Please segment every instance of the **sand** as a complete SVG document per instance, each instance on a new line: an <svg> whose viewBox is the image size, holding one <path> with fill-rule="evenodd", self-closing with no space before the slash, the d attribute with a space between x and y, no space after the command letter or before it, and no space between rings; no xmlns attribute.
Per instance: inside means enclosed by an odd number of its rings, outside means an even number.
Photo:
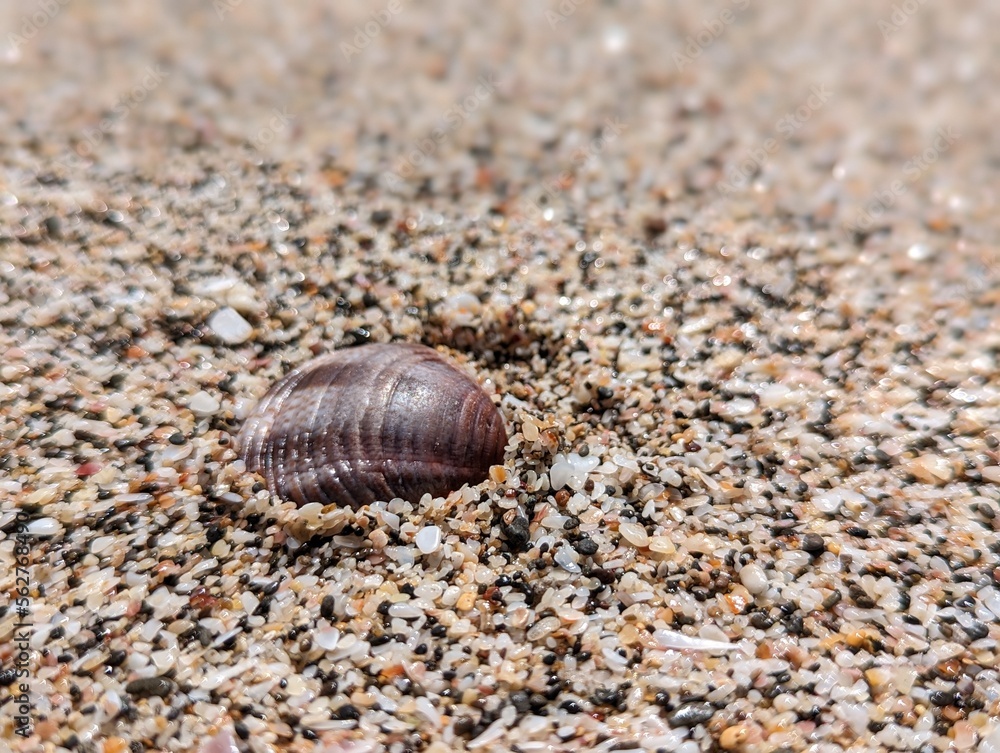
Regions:
<svg viewBox="0 0 1000 753"><path fill-rule="evenodd" d="M6 3L0 14L0 554L1 740L12 751L683 751L1000 751L1000 452L998 183L997 6L986 2L770 6L742 0L724 3L413 4L400 0L349 9L220 1L149 7L57 1ZM285 372L330 349L396 340L432 345L480 382L510 423L506 462L481 484L442 498L319 512L280 502L238 459L233 438L258 399Z"/></svg>

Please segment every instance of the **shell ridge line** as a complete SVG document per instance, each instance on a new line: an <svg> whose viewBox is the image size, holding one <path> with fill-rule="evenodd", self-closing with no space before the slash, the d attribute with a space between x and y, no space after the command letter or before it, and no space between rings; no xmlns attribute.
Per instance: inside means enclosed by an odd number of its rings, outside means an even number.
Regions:
<svg viewBox="0 0 1000 753"><path fill-rule="evenodd" d="M461 485L478 483L487 477L489 468L493 465L494 454L485 455L481 432L476 431L484 420L487 425L487 434L499 415L498 410L476 379L449 362L442 360L442 365L447 371L448 380L442 380L439 384L439 389L447 389L452 385L455 392L462 391L461 403L456 407L456 419L448 436L449 445L447 450L448 466L438 468L442 490L455 485L454 480ZM448 483L450 477L453 483Z"/></svg>
<svg viewBox="0 0 1000 753"><path fill-rule="evenodd" d="M294 430L294 421L289 421L289 411L294 416L298 399L296 392L299 386L309 375L308 370L295 369L294 376L282 390L281 398L274 409L275 417L272 426L271 452L268 454L266 467L268 479L274 478L275 486L281 496L288 497L289 493L286 475L282 470L287 467L294 467L295 437L289 435L290 426Z"/></svg>
<svg viewBox="0 0 1000 753"><path fill-rule="evenodd" d="M344 415L345 407L354 397L359 383L363 383L364 364L360 362L355 351L336 351L331 354L331 362L323 365L335 371L325 390L337 389L336 397L325 403L328 409L323 417L323 440L320 444L320 477L327 481L318 485L316 493L322 496L326 504L339 503L349 500L353 493L348 481L355 466L344 438L348 433L348 422ZM321 392L316 396L316 404L324 402L325 393ZM339 388L331 387L335 382L339 382ZM360 395L366 397L363 388Z"/></svg>
<svg viewBox="0 0 1000 753"><path fill-rule="evenodd" d="M408 347L407 351L412 355L410 361L416 359L415 363L402 359L395 360L393 371L396 383L392 396L392 400L384 404L384 418L390 419L392 430L382 435L382 445L383 477L392 496L408 497L412 496L414 476L412 435L422 421L414 421L414 372L426 362L435 360L437 356L433 351L428 353Z"/></svg>
<svg viewBox="0 0 1000 753"><path fill-rule="evenodd" d="M263 447L263 442L258 440L259 436L265 429L261 428L262 420L259 416L251 416L241 429L236 438L236 447L245 459L247 470L252 472L254 467L259 464L259 454Z"/></svg>
<svg viewBox="0 0 1000 753"><path fill-rule="evenodd" d="M345 402L344 390L350 390L358 381L357 372L364 369L357 349L332 351L321 365L327 368L336 367L336 381L340 383L335 387L332 379L330 383L332 389L337 392L336 400L326 402L327 410L322 416L321 438L319 444L317 493L322 495L325 504L343 504L351 498L351 490L347 480L350 476L352 465L346 454L344 410ZM348 394L346 400L350 401L352 395Z"/></svg>
<svg viewBox="0 0 1000 753"><path fill-rule="evenodd" d="M458 471L466 471L471 472L476 471L481 467L477 465L457 465L450 463L445 464L440 461L434 460L413 458L404 461L415 466L425 467L429 470L437 470L445 468L452 468Z"/></svg>
<svg viewBox="0 0 1000 753"><path fill-rule="evenodd" d="M506 450L509 440L508 430L502 413L498 409L496 414L491 422L491 428L493 436L493 446L492 457L497 458L500 464L504 463L506 456Z"/></svg>
<svg viewBox="0 0 1000 753"><path fill-rule="evenodd" d="M477 382L472 382L476 387L468 391L465 398L462 416L467 415L467 408L473 409L471 420L464 424L460 439L465 438L461 453L456 449L456 458L461 457L463 462L462 467L466 474L466 479L487 475L496 453L489 452L486 441L491 431L497 411L491 399Z"/></svg>
<svg viewBox="0 0 1000 753"><path fill-rule="evenodd" d="M445 485L450 468L453 474L457 469L457 463L453 462L458 456L456 452L459 440L458 436L465 427L464 415L467 395L468 391L464 380L456 378L454 371L448 363L441 370L441 378L434 382L434 394L444 399L448 397L449 392L461 391L456 400L454 424L449 432L447 426L440 424L441 431L435 432L439 440L437 447L441 457L448 458L448 464L441 463L434 476L434 484Z"/></svg>
<svg viewBox="0 0 1000 753"><path fill-rule="evenodd" d="M277 471L277 455L283 455L287 439L280 427L283 407L305 375L305 371L297 369L286 375L278 384L272 400L268 400L261 415L269 416L267 430L261 432L261 452L259 460L263 461L262 466L253 470L264 476L270 489L281 495L281 486ZM276 429L278 433L276 439L274 436Z"/></svg>
<svg viewBox="0 0 1000 753"><path fill-rule="evenodd" d="M479 440L480 446L478 454L486 459L485 473L489 474L489 469L495 465L503 465L505 458L505 448L507 440L507 434L502 417L492 400L489 403L491 411L484 407L485 414L483 432Z"/></svg>
<svg viewBox="0 0 1000 753"><path fill-rule="evenodd" d="M392 381L392 387L384 403L385 408L381 413L377 435L383 451L379 460L382 475L386 482L386 486L392 491L392 486L389 482L390 468L396 476L395 482L398 487L399 481L398 470L394 466L390 457L384 450L388 445L386 431L386 418L395 402L403 376L401 372L397 370Z"/></svg>
<svg viewBox="0 0 1000 753"><path fill-rule="evenodd" d="M353 370L345 375L350 381L346 388L361 396L356 406L349 411L341 427L343 438L339 459L343 470L341 482L347 494L347 502L356 507L373 502L380 496L393 496L393 491L380 471L379 462L383 456L383 448L370 445L379 438L371 434L371 426L367 419L375 413L386 410L385 395L391 385L384 384L386 375L400 359L393 353L393 349L379 344L366 353L362 348L355 349L357 378L352 378Z"/></svg>
<svg viewBox="0 0 1000 753"><path fill-rule="evenodd" d="M304 422L303 436L305 445L303 456L304 469L292 474L301 499L306 500L308 496L303 489L304 478L308 480L316 491L326 496L319 482L313 455L317 421L321 411L325 408L330 411L329 399L335 399L330 388L334 381L338 379L343 369L332 359L327 358L315 364L312 369L313 374L322 374L323 369L327 371L325 381L320 387L312 386L306 392L316 391L318 399L312 400L312 408L309 414L308 420Z"/></svg>
<svg viewBox="0 0 1000 753"><path fill-rule="evenodd" d="M507 430L502 416L491 399L490 403L495 412L489 414L483 443L483 454L490 459L490 467L504 463L507 440Z"/></svg>
<svg viewBox="0 0 1000 753"><path fill-rule="evenodd" d="M306 449L304 455L304 464L306 468L305 473L312 472L313 461L312 458L314 439L314 434L313 427L316 422L316 418L322 404L322 399L314 401L313 407L308 419L305 424L305 428L303 438L305 442ZM320 366L318 363L313 369L314 373ZM302 494L301 483L299 483L299 493Z"/></svg>
<svg viewBox="0 0 1000 753"><path fill-rule="evenodd" d="M337 465L342 468L341 483L346 492L346 501L353 506L357 507L374 501L372 485L381 481L376 473L372 473L368 448L370 438L366 436L367 418L382 407L385 387L379 390L379 384L391 354L378 347L372 354L372 364L360 357L354 360L354 367L345 373L346 384L342 386L351 396L360 395L356 405L352 410L339 414L343 419L339 424L342 441Z"/></svg>
<svg viewBox="0 0 1000 753"><path fill-rule="evenodd" d="M255 473L263 464L263 455L266 436L270 433L278 411L270 409L271 405L276 402L277 392L284 383L285 377L269 390L260 401L237 435L237 449L246 459L248 470Z"/></svg>
<svg viewBox="0 0 1000 753"><path fill-rule="evenodd" d="M386 473L387 448L385 444L383 430L401 383L401 366L405 363L405 359L397 357L392 353L392 348L383 348L380 357L370 373L371 380L369 409L359 416L357 433L359 453L351 459L360 471L358 475L368 481L364 489L369 503L383 497L387 500L399 495L398 485Z"/></svg>
<svg viewBox="0 0 1000 753"><path fill-rule="evenodd" d="M479 395L471 394L466 402L472 402L474 413L471 421L468 425L470 428L464 448L463 458L465 461L466 465L471 465L473 460L477 455L482 456L483 454L482 450L485 448L484 437L473 433L473 427L480 426L488 401L477 399ZM492 408L492 402L488 402L489 407Z"/></svg>
<svg viewBox="0 0 1000 753"><path fill-rule="evenodd" d="M420 414L420 420L410 420L405 423L406 430L402 435L397 472L401 475L401 486L410 496L415 495L418 488L426 486L437 489L446 477L446 460L434 460L426 457L426 451L421 449L425 445L421 440L430 434L437 438L432 450L439 450L441 430L440 413L430 409L434 404L433 396L437 393L442 379L434 379L435 372L443 367L446 376L452 367L435 351L431 351L426 357L411 365L405 376L405 394L411 416L413 412ZM432 426L435 430L429 431Z"/></svg>
<svg viewBox="0 0 1000 753"><path fill-rule="evenodd" d="M448 426L444 432L438 431L440 437L443 433L446 443L440 456L447 459L447 467L442 462L442 467L438 469L436 483L445 484L449 468L453 470L456 476L463 480L465 475L461 472L463 461L467 461L466 454L461 451L461 435L467 431L466 415L469 408L470 399L475 402L475 394L469 389L469 385L463 375L461 376L448 366L448 371L436 385L438 394L446 396L450 386L454 392L461 391L461 397L457 401L455 413L455 420Z"/></svg>
<svg viewBox="0 0 1000 753"><path fill-rule="evenodd" d="M297 369L298 374L293 387L282 401L280 410L274 423L273 432L274 436L272 457L271 461L274 465L274 473L281 495L286 498L290 498L301 504L295 496L294 490L289 481L289 469L296 468L298 460L298 423L296 419L301 413L301 396L299 392L303 383L307 383L312 371L308 369Z"/></svg>

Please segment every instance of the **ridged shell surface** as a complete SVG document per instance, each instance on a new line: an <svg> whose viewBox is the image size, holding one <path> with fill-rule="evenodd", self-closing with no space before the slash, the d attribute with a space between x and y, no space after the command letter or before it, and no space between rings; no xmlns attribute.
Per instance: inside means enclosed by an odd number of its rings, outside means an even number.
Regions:
<svg viewBox="0 0 1000 753"><path fill-rule="evenodd" d="M262 474L270 491L301 506L311 502L355 507L399 497L415 503L425 492L441 497L465 485L484 481L491 466L503 463L507 434L501 414L478 384L429 347L411 344L375 344L331 352L300 366L275 383L247 419L236 440L248 470Z"/></svg>

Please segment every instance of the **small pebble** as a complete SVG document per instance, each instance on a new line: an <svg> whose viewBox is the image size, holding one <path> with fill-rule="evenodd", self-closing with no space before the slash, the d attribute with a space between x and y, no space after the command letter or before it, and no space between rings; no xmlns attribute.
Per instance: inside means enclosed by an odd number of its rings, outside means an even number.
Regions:
<svg viewBox="0 0 1000 753"><path fill-rule="evenodd" d="M931 454L924 454L910 461L906 467L919 481L932 484L940 484L950 481L954 475L954 467L948 459L939 455Z"/></svg>
<svg viewBox="0 0 1000 753"><path fill-rule="evenodd" d="M125 688L126 693L134 697L166 697L172 693L176 687L174 682L168 678L160 677L151 677L147 678L142 678L129 682Z"/></svg>
<svg viewBox="0 0 1000 753"><path fill-rule="evenodd" d="M44 517L32 520L26 526L28 534L41 537L54 536L60 533L63 529L61 523L53 518Z"/></svg>
<svg viewBox="0 0 1000 753"><path fill-rule="evenodd" d="M207 392L202 390L192 395L188 403L189 408L197 417L206 417L214 414L220 409L220 404L217 399Z"/></svg>
<svg viewBox="0 0 1000 753"><path fill-rule="evenodd" d="M459 611L468 611L475 605L476 594L467 590L466 592L462 593L456 604L456 609Z"/></svg>
<svg viewBox="0 0 1000 753"><path fill-rule="evenodd" d="M588 537L584 537L574 544L575 549L582 555L590 556L596 553L599 548L597 543Z"/></svg>
<svg viewBox="0 0 1000 753"><path fill-rule="evenodd" d="M825 545L822 537L814 533L810 533L803 536L801 540L801 548L802 550L814 555L821 553L825 550Z"/></svg>
<svg viewBox="0 0 1000 753"><path fill-rule="evenodd" d="M55 500L59 495L59 489L54 486L48 486L36 490L26 495L24 499L24 504L28 507L43 506Z"/></svg>
<svg viewBox="0 0 1000 753"><path fill-rule="evenodd" d="M416 533L415 542L419 550L424 554L430 554L437 551L440 547L442 539L442 533L440 528L436 526L425 526Z"/></svg>
<svg viewBox="0 0 1000 753"><path fill-rule="evenodd" d="M600 463L600 459L592 456L584 457L576 453L571 453L567 456L557 455L549 473L551 487L556 490L568 486L575 490L581 489L586 480L587 474L597 468Z"/></svg>
<svg viewBox="0 0 1000 753"><path fill-rule="evenodd" d="M583 571L580 566L576 561L575 553L573 549L563 546L556 553L553 558L554 562L566 571L577 574Z"/></svg>
<svg viewBox="0 0 1000 753"><path fill-rule="evenodd" d="M755 595L760 594L767 590L768 586L767 578L763 569L756 564L752 563L741 568L739 575L741 583L745 586L750 593Z"/></svg>
<svg viewBox="0 0 1000 753"><path fill-rule="evenodd" d="M331 627L317 630L314 634L314 640L317 646L327 651L331 651L335 648L339 642L341 634L339 630Z"/></svg>
<svg viewBox="0 0 1000 753"><path fill-rule="evenodd" d="M692 703L683 706L670 713L667 717L668 723L673 727L692 727L707 722L713 717L715 710L710 704L702 703Z"/></svg>
<svg viewBox="0 0 1000 753"><path fill-rule="evenodd" d="M644 527L638 524L622 522L619 526L619 531L625 540L634 546L640 548L648 546L649 542L649 537Z"/></svg>
<svg viewBox="0 0 1000 753"><path fill-rule="evenodd" d="M527 544L530 538L530 525L527 517L520 515L513 515L509 516L509 523L506 514L501 524L501 530L511 550L516 552L523 551Z"/></svg>
<svg viewBox="0 0 1000 753"><path fill-rule="evenodd" d="M245 343L253 335L253 327L235 309L228 307L223 307L212 314L207 321L208 328L214 332L218 338L227 344L233 345Z"/></svg>
<svg viewBox="0 0 1000 753"><path fill-rule="evenodd" d="M537 441L540 435L537 425L532 420L526 420L522 425L522 433L526 441L531 442Z"/></svg>
<svg viewBox="0 0 1000 753"><path fill-rule="evenodd" d="M754 736L754 731L752 726L748 724L740 724L725 728L719 737L719 745L725 750L740 750L750 742Z"/></svg>

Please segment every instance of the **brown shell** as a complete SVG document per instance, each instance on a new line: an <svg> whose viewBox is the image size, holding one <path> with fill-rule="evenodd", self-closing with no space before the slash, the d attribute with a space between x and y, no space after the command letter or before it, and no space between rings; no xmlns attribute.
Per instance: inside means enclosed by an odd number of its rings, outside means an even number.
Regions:
<svg viewBox="0 0 1000 753"><path fill-rule="evenodd" d="M507 434L501 413L477 383L430 348L412 344L375 344L332 352L304 364L287 374L269 390L242 427L236 442L249 471L262 474L270 491L301 506L308 503L335 504L354 507L399 497L415 503L425 493L441 497L465 485L484 481L491 466L503 463Z"/></svg>

